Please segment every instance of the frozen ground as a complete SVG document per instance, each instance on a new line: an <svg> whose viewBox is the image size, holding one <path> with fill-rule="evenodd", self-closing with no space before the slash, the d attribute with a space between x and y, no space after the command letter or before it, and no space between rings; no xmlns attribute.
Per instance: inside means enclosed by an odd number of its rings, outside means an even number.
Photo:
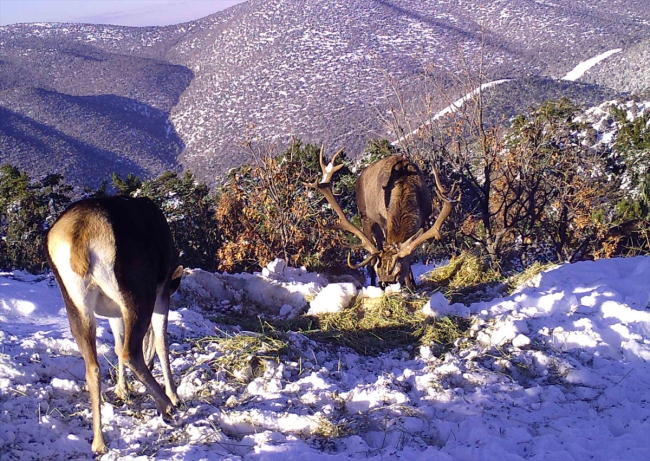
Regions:
<svg viewBox="0 0 650 461"><path fill-rule="evenodd" d="M264 375L241 387L208 363L223 352L212 344L200 348L186 340L219 334L219 327L206 318L205 307L235 312L256 297L267 315L298 316L306 295L316 293L328 284L323 277L276 264L262 275L244 276L188 271L170 317L173 356L172 366L183 402L174 426L166 425L156 414L152 399L142 397L137 386L131 404L116 406L108 363L115 363L110 331L102 320L99 331L106 400L103 406L104 430L110 451L102 460L168 459L183 460L319 461L352 459L395 460L550 460L650 460L650 256L564 265L539 275L511 296L469 306L451 305L436 295L426 307L433 314L455 313L472 317L474 338L468 345L438 358L428 347L371 358L312 342L297 333L289 338L302 356L269 364ZM91 424L88 393L84 390L84 365L70 333L61 297L52 281L17 272L0 275L0 452L1 460L53 459L90 459ZM344 285L334 285L330 299L333 305L349 294Z"/></svg>

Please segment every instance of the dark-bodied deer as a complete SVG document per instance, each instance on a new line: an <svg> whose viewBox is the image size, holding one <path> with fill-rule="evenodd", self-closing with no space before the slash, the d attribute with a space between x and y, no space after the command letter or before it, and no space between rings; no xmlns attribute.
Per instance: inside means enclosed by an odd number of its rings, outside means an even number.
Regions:
<svg viewBox="0 0 650 461"><path fill-rule="evenodd" d="M356 182L357 204L362 223L362 229L357 228L346 218L331 189L331 181L334 173L344 166L334 166L334 162L343 149L339 150L327 166L323 160L323 148L320 149L320 162L323 175L322 180L306 185L321 191L338 216L339 221L335 228L350 232L361 240L360 248L364 248L370 255L360 264L353 265L348 255L348 265L352 268L360 268L370 264L369 269L371 284L375 285L375 273L381 283L393 283L397 282L410 288L415 286L411 265L414 250L424 242L433 238L440 240L442 225L453 209L453 201L447 197L448 191L444 189L435 170L436 194L443 203L443 207L433 226L425 231L424 227L432 212L431 195L426 185L425 178L417 166L401 155L387 157L371 165L364 170ZM455 185L450 195L455 195Z"/></svg>
<svg viewBox="0 0 650 461"><path fill-rule="evenodd" d="M144 198L107 197L79 201L71 205L56 221L47 236L48 260L59 285L67 311L71 329L86 364L86 379L91 399L94 438L92 444L93 453L101 454L107 451L101 428L101 377L96 348L96 315L108 318L115 340L115 350L118 357L118 373L116 393L119 398L126 399L127 391L124 373L124 364L130 368L154 398L158 411L165 417L169 417L178 399L170 367L167 328L170 297L179 287L182 271L170 229L164 215L151 200ZM165 385L165 392L152 375L148 365L152 364L154 349L161 363Z"/></svg>

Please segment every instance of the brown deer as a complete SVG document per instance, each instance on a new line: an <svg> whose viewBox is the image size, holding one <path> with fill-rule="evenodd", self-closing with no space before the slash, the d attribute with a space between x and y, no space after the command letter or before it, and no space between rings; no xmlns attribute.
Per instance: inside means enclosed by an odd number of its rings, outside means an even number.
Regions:
<svg viewBox="0 0 650 461"><path fill-rule="evenodd" d="M362 223L362 230L353 225L345 216L331 189L331 180L334 173L343 167L343 164L334 166L334 162L343 149L338 151L326 167L323 158L323 148L320 149L320 162L323 175L322 180L306 185L321 191L338 216L339 222L334 228L345 230L357 236L361 241L359 248L363 248L371 254L360 264L353 265L348 254L348 266L356 269L370 264L369 271L372 286L375 284L375 273L381 283L393 283L398 282L412 289L415 285L411 267L414 250L424 242L433 238L439 240L441 226L453 209L453 201L447 197L447 191L442 186L436 170L433 171L436 184L436 193L443 203L443 207L433 226L425 232L424 227L432 212L431 197L423 175L417 166L401 155L387 157L371 165L364 170L356 182L357 204ZM449 195L455 195L456 184Z"/></svg>
<svg viewBox="0 0 650 461"><path fill-rule="evenodd" d="M118 357L118 373L116 393L119 398L127 399L124 364L131 369L153 397L159 412L167 419L179 401L170 368L167 328L170 297L179 287L182 271L169 226L160 209L148 198L105 197L75 202L59 217L48 233L47 240L48 260L59 285L68 314L70 326L86 365L86 379L91 399L94 436L91 449L98 455L108 451L102 434L100 405L101 377L96 348L96 315L108 317L115 340L115 351ZM150 369L153 359L154 347L161 363L165 385L165 392L152 375Z"/></svg>

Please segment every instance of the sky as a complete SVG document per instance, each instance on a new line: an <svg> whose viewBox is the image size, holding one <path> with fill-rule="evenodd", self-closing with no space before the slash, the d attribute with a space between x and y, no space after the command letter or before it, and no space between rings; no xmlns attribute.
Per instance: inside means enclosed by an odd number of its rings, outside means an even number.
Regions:
<svg viewBox="0 0 650 461"><path fill-rule="evenodd" d="M18 23L45 22L64 22L106 24L137 26L170 25L188 21L204 17L244 1L245 0L0 0L0 26Z"/></svg>

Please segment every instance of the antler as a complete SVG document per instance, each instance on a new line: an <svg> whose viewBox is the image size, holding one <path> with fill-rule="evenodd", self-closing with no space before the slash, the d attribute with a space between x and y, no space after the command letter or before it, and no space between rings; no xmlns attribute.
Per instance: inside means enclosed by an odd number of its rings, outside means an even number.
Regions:
<svg viewBox="0 0 650 461"><path fill-rule="evenodd" d="M341 148L333 157L329 164L325 165L323 158L324 144L320 151L320 163L323 174L322 178L320 182L316 181L312 183L304 183L308 187L318 189L324 195L328 202L339 218L339 222L333 227L339 229L347 231L358 237L361 241L361 246L369 252L370 256L364 261L358 265L352 265L348 254L348 265L352 268L359 268L368 264L372 259L376 257L380 252L369 237L347 219L342 209L336 200L331 189L331 181L334 173L341 169L344 165L342 164L334 166L334 163L339 154L343 152L345 148Z"/></svg>
<svg viewBox="0 0 650 461"><path fill-rule="evenodd" d="M409 255L420 245L426 241L434 238L437 240L441 240L441 234L440 232L442 225L453 209L453 202L460 200L458 199L451 199L446 196L448 191L444 189L441 183L436 169L434 167L433 172L436 184L436 194L439 199L443 201L443 207L433 226L425 232L421 229L402 244L395 258L403 258ZM449 195L452 197L455 196L458 184L456 181L453 185Z"/></svg>

